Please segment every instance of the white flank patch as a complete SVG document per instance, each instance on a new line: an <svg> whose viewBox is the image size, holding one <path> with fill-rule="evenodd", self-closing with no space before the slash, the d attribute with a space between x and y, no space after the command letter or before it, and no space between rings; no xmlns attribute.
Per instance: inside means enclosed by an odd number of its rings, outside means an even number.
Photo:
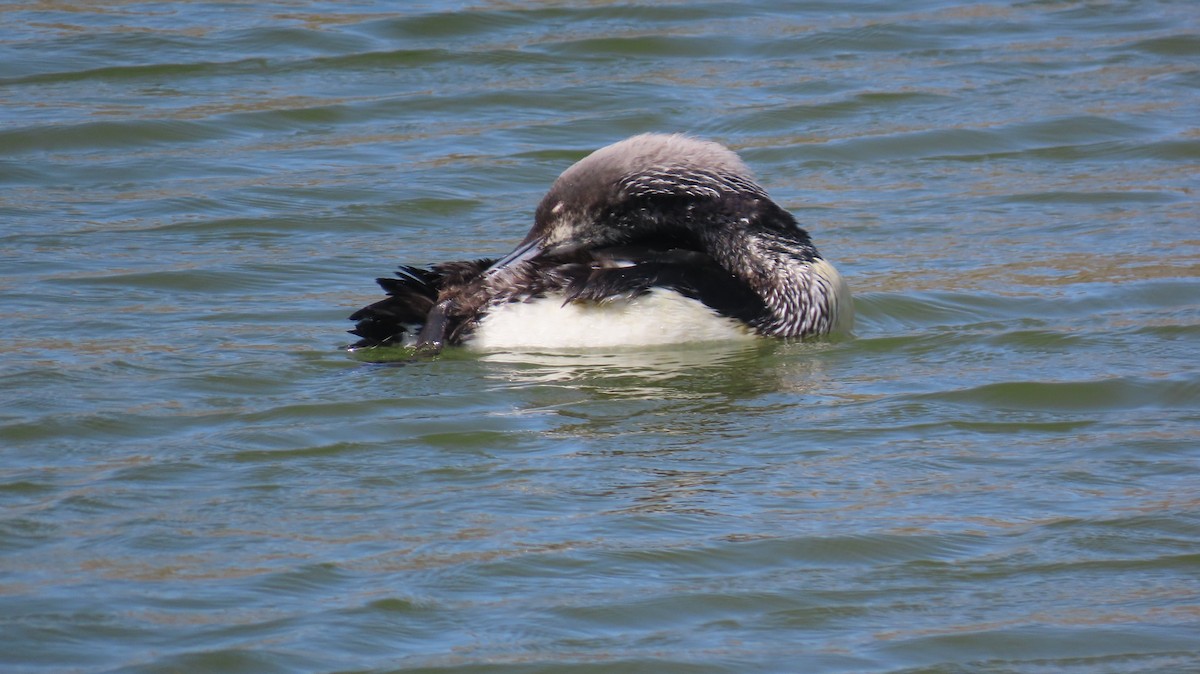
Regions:
<svg viewBox="0 0 1200 674"><path fill-rule="evenodd" d="M482 320L467 344L470 348L484 350L521 349L564 349L655 345L754 338L754 334L739 321L719 315L700 302L667 290L655 289L633 300L621 300L600 304L584 302L563 305L562 295L550 295L545 298L522 303L511 303L495 309Z"/></svg>

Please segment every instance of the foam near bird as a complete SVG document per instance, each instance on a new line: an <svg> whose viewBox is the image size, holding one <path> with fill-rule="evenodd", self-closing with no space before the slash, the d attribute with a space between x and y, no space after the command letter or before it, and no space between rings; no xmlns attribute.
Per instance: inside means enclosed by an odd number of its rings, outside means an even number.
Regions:
<svg viewBox="0 0 1200 674"><path fill-rule="evenodd" d="M459 344L485 349L572 348L659 344L753 337L805 338L850 330L854 315L848 287L833 265L824 260L793 216L770 199L737 154L719 144L679 135L642 134L597 150L563 172L538 206L532 228L522 242L505 257L401 267L396 277L377 279L389 297L354 312L356 348L395 345L431 352Z"/></svg>

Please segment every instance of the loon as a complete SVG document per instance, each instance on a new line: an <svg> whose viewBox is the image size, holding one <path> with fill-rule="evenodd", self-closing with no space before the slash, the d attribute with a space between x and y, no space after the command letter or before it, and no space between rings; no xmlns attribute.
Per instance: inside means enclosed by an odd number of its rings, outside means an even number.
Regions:
<svg viewBox="0 0 1200 674"><path fill-rule="evenodd" d="M502 257L400 267L396 277L376 279L388 297L357 311L349 319L357 322L351 333L361 338L351 349L391 345L413 347L419 352L437 353L446 346L461 345L482 349L567 348L662 344L752 337L805 338L849 331L854 320L849 288L832 264L824 260L793 216L770 199L738 155L720 144L683 135L650 133L634 136L593 152L561 173L537 208L532 229L513 251Z"/></svg>

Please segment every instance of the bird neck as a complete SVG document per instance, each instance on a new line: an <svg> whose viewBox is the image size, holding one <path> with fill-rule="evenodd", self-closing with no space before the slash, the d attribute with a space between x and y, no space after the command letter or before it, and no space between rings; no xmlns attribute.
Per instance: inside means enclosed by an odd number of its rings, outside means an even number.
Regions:
<svg viewBox="0 0 1200 674"><path fill-rule="evenodd" d="M842 312L847 309L839 305L848 295L844 283L835 268L822 259L801 229L799 235L762 229L742 228L723 228L720 241L709 241L707 246L713 258L727 270L742 280L761 297L769 313L755 327L760 333L780 337L803 337L827 334L839 327Z"/></svg>

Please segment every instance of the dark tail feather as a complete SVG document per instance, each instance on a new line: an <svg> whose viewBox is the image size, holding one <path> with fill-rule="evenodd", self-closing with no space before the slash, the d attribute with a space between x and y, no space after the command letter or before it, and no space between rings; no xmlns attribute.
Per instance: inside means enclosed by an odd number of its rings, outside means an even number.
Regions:
<svg viewBox="0 0 1200 674"><path fill-rule="evenodd" d="M357 310L348 319L358 322L350 333L362 338L350 348L379 346L402 342L404 337L413 327L423 324L426 316L436 301L440 276L432 271L410 266L404 266L399 269L396 278L381 278L375 279L389 297Z"/></svg>
<svg viewBox="0 0 1200 674"><path fill-rule="evenodd" d="M492 264L492 260L478 260L438 264L427 269L413 266L401 266L395 278L376 278L388 297L356 311L349 319L357 322L354 329L348 331L361 339L349 348L358 348L401 344L410 331L420 331L436 303L440 291L448 284L457 284L476 276Z"/></svg>

